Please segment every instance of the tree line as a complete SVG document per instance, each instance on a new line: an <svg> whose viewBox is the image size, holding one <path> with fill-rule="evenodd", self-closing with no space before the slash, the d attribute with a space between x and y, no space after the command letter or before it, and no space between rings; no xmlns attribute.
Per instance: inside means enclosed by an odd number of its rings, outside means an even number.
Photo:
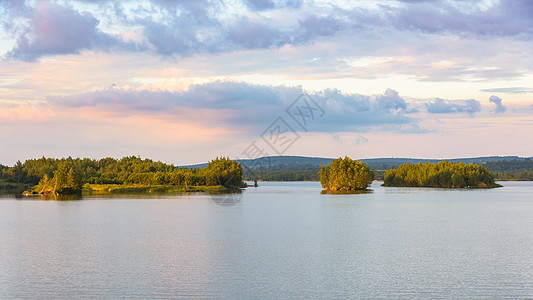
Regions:
<svg viewBox="0 0 533 300"><path fill-rule="evenodd" d="M384 175L384 186L428 187L457 188L473 187L480 188L496 187L495 181L492 173L482 166L471 164L466 165L462 163L452 163L447 161L443 161L438 163L432 163L404 164L395 169L386 171Z"/></svg>
<svg viewBox="0 0 533 300"><path fill-rule="evenodd" d="M484 165L487 169L491 170L497 180L512 180L533 181L533 159L528 158L521 160L512 160L502 161L486 162Z"/></svg>
<svg viewBox="0 0 533 300"><path fill-rule="evenodd" d="M319 181L319 175L320 167L315 165L289 164L284 165L251 167L243 167L243 178L246 180L281 181Z"/></svg>
<svg viewBox="0 0 533 300"><path fill-rule="evenodd" d="M284 181L320 181L320 167L315 165L308 165L288 164L290 165L278 166L274 168L266 167L254 168L250 170L245 167L243 176L247 180ZM503 180L510 180L533 181L533 160L528 158L521 160L507 160L487 162L481 166L492 172L493 176L496 181ZM374 169L369 165L375 175L375 180L384 180L384 173L388 170L396 168L400 165L388 164L389 165L382 164L379 169Z"/></svg>
<svg viewBox="0 0 533 300"><path fill-rule="evenodd" d="M84 183L98 184L172 185L177 186L197 186L220 185L230 188L242 187L242 166L238 163L225 157L218 157L210 162L206 168L191 169L133 156L118 159L112 158L95 159L83 158L65 158L59 159L49 158L29 159L23 163L19 161L11 168L0 166L0 178L5 182L19 183L37 186L38 191L59 194L67 194L79 192Z"/></svg>

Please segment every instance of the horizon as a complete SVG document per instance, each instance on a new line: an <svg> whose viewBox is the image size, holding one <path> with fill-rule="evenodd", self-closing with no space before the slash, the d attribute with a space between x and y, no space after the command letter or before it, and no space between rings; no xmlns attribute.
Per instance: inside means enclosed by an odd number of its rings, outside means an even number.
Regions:
<svg viewBox="0 0 533 300"><path fill-rule="evenodd" d="M120 158L131 154L179 165L191 165L223 154L233 159L251 159L263 156L343 157L448 159L499 156L533 157L533 139L527 138L533 130L533 43L533 3L519 0L437 1L378 0L374 1L336 1L266 0L214 1L204 0L179 2L154 0L134 1L20 1L0 2L0 158L0 164L12 166L16 161L43 157Z"/></svg>
<svg viewBox="0 0 533 300"><path fill-rule="evenodd" d="M458 160L462 159L466 160L471 159L494 158L510 158L529 159L533 159L533 156L528 156L506 155L502 156L496 155L491 156L458 157L439 158L415 157L366 157L362 158L356 157L349 157L357 161L367 160L390 159L399 159L422 160L438 160L442 161L449 160ZM171 164L178 167L187 167L206 164L211 160L215 159L215 157L206 160L202 162L192 163L184 163L178 164L171 162L164 161L153 159L149 157L144 157L136 155L127 155L122 157L118 157L106 156L97 158L89 157L70 157L73 159L84 159L86 158L94 160L99 160L107 158L111 158L119 160L125 157L138 157L143 160L148 159L157 162L161 162L167 164ZM291 155L280 155L275 156L266 156L250 159L248 158L235 160L249 160L264 159L269 157L274 158L282 157L291 158L291 157L298 158L323 159L330 159L332 160L345 157L346 156L332 157L319 157L313 156ZM40 156L42 157L28 158L24 160L16 160L23 163L27 160L44 158L51 159L60 159L58 160L69 158L69 156L65 157L52 157ZM12 165L0 163L0 165L11 167L17 162L15 161ZM222 158L226 156L218 156Z"/></svg>

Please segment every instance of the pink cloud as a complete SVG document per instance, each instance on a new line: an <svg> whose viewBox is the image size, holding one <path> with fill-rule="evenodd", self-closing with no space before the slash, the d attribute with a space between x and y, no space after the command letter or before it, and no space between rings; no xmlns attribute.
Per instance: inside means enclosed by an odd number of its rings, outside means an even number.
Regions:
<svg viewBox="0 0 533 300"><path fill-rule="evenodd" d="M56 117L56 113L50 108L45 105L25 103L19 105L14 105L0 106L0 123L11 122L29 122L31 123L48 121Z"/></svg>

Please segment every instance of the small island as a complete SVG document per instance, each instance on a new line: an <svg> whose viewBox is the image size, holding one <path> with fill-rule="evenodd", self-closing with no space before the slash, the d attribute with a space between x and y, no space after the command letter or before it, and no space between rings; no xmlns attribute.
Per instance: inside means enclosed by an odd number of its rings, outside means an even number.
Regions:
<svg viewBox="0 0 533 300"><path fill-rule="evenodd" d="M482 166L473 164L453 163L446 161L435 163L425 163L411 164L411 163L400 165L398 168L386 171L384 175L384 182L383 186L390 187L423 187L446 188L490 188L501 187L501 185L496 184L492 173Z"/></svg>
<svg viewBox="0 0 533 300"><path fill-rule="evenodd" d="M332 161L326 168L323 163L320 172L320 181L325 191L336 192L363 191L368 189L368 187L372 182L374 178L374 174L366 164L356 160L353 160L347 156L344 158L339 158Z"/></svg>
<svg viewBox="0 0 533 300"><path fill-rule="evenodd" d="M43 158L24 162L27 171L21 173L22 180L28 183L35 182L33 187L25 191L23 195L70 195L93 194L122 193L158 193L201 192L222 192L235 191L246 186L242 179L243 170L241 164L228 158L222 157L214 159L205 168L192 168L176 167L172 165L132 156L120 159L106 158L100 160L72 158L54 159Z"/></svg>

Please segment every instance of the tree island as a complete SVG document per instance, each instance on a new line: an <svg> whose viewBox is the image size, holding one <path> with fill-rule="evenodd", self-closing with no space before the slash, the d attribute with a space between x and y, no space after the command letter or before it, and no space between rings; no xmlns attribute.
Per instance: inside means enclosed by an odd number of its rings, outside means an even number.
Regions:
<svg viewBox="0 0 533 300"><path fill-rule="evenodd" d="M339 158L332 161L326 168L323 163L320 172L320 181L323 188L327 191L355 191L366 190L373 180L374 178L374 174L366 164L356 160L353 160L347 156L344 158Z"/></svg>
<svg viewBox="0 0 533 300"><path fill-rule="evenodd" d="M245 186L242 180L242 168L241 164L228 158L222 157L214 159L205 168L185 168L132 156L120 159L106 158L100 160L72 158L54 159L44 158L25 161L21 170L20 182L34 185L31 189L24 192L25 195L32 194L68 195L78 194L107 193L184 192L204 191L209 192L222 192L236 190Z"/></svg>
<svg viewBox="0 0 533 300"><path fill-rule="evenodd" d="M500 187L500 185L496 184L491 172L482 166L471 164L466 165L461 162L457 163L453 163L446 161L435 163L429 163L407 164L401 165L396 169L386 171L384 175L384 186L391 187L427 187L450 188L491 188Z"/></svg>

